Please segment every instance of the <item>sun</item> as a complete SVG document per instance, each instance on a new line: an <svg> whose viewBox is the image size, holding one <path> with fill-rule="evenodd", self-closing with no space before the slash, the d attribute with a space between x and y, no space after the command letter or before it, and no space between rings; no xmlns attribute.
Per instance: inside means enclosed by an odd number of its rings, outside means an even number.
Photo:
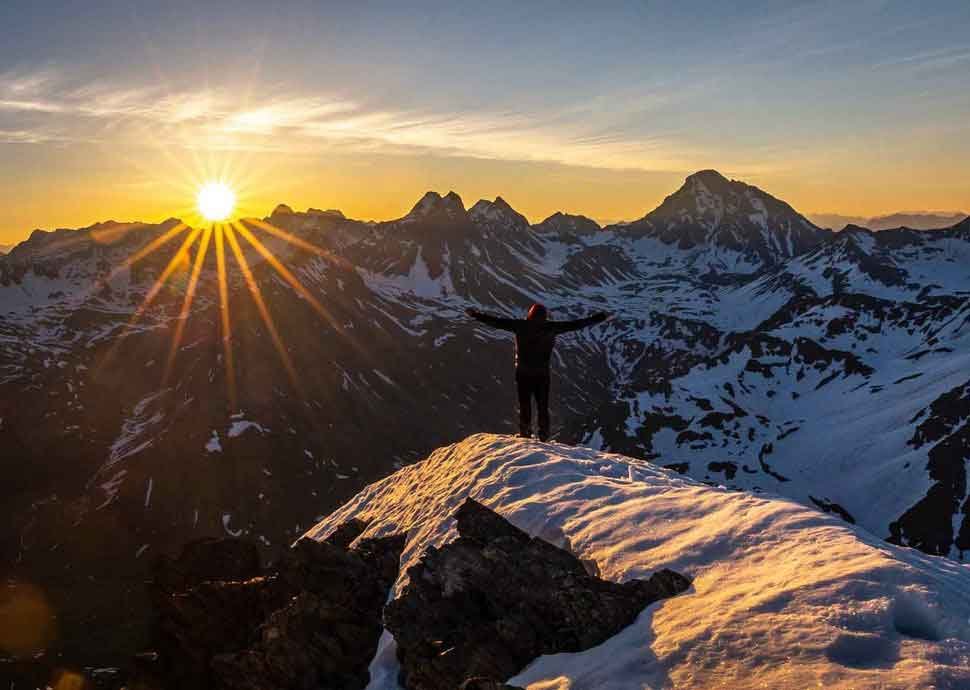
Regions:
<svg viewBox="0 0 970 690"><path fill-rule="evenodd" d="M209 221L224 221L232 214L236 201L236 195L229 186L222 182L208 182L200 188L197 197L197 203L199 211L204 218Z"/></svg>
<svg viewBox="0 0 970 690"><path fill-rule="evenodd" d="M179 354L197 293L218 288L219 323L226 379L228 409L237 411L233 326L230 308L231 287L241 278L249 292L259 318L263 323L293 388L302 396L306 394L279 327L257 281L254 262L265 264L290 286L313 311L368 359L363 348L284 262L265 241L269 237L334 263L344 261L331 252L270 223L252 216L248 204L247 181L231 175L229 161L216 165L211 162L198 171L190 171L181 184L173 178L181 197L187 201L195 190L196 211L187 211L191 223L177 222L129 256L108 278L109 283L116 273L130 268L170 244L175 246L167 263L129 319L123 332L103 358L102 367L114 356L125 337L136 332L135 328L160 296L171 294L164 289L175 276L187 276L174 292L183 292L182 305L176 319L162 382L166 388Z"/></svg>

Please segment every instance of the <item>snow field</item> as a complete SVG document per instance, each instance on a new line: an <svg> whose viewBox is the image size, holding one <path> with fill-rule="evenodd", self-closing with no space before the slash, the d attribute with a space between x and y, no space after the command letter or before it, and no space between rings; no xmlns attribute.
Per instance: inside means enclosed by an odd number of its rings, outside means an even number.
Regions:
<svg viewBox="0 0 970 690"><path fill-rule="evenodd" d="M779 497L759 496L709 487L638 460L584 449L478 433L372 485L307 533L319 539L352 516L371 521L366 537L409 531L395 597L406 582L406 571L430 545L441 545L455 537L452 515L467 495L482 501L530 533L547 539L597 563L603 578L619 581L644 576L667 566L695 578L690 592L647 608L633 625L602 645L582 653L541 657L509 682L537 690L688 687L773 688L970 688L970 569L958 563L893 546L836 518ZM370 690L397 689L393 641L386 633L372 667Z"/></svg>

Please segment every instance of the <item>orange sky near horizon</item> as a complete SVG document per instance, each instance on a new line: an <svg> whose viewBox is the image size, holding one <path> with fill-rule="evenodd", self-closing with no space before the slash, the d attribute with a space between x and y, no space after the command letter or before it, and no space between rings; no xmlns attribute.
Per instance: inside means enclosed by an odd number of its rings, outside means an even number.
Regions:
<svg viewBox="0 0 970 690"><path fill-rule="evenodd" d="M209 154L209 160L225 158L225 164L197 165L143 152L137 165L123 160L92 162L96 158L68 156L61 150L55 172L42 172L42 180L30 174L0 178L7 200L0 212L0 245L23 241L33 229L76 228L107 220L156 222L173 216L192 222L197 185L220 176L222 169L239 194L239 214L263 217L278 203L286 203L298 211L311 207L340 209L346 216L363 220L387 220L403 216L426 191L457 191L468 208L480 198L502 197L534 223L557 211L586 215L602 223L641 218L681 185L685 177L696 170L651 171L461 157L348 154L316 157L266 153L243 155ZM870 217L903 211L958 211L970 208L970 181L957 171L918 171L917 167L886 170L878 180L863 172L839 167L830 174L804 175L795 164L791 170L748 172L714 164L696 168L713 167L729 177L753 184L791 204L803 214L826 213Z"/></svg>

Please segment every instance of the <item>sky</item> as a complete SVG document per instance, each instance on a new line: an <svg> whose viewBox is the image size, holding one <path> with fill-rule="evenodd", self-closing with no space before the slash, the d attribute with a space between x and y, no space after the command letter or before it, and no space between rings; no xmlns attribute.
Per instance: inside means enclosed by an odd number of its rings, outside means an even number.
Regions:
<svg viewBox="0 0 970 690"><path fill-rule="evenodd" d="M266 216L274 206L337 208L358 219L401 217L428 189L459 192L466 204L500 195L535 223L558 209L607 221L642 217L697 169L713 168L762 188L803 211L865 216L917 210L970 211L970 1L901 2L877 0L790 2L408 2L183 2L6 0L0 4L0 25L7 27L0 48L0 244L21 240L34 228L79 227L106 219L155 221L192 212L197 185L220 176L236 187L242 212Z"/></svg>

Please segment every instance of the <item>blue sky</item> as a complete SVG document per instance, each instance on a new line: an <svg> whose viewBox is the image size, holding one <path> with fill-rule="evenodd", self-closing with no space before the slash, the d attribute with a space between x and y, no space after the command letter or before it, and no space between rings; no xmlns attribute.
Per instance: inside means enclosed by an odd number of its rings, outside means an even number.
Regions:
<svg viewBox="0 0 970 690"><path fill-rule="evenodd" d="M0 6L0 24L8 28L0 48L0 209L0 240L29 226L93 222L113 210L164 216L150 170L166 170L183 150L185 160L243 152L258 169L287 170L304 182L274 183L256 195L269 204L271 192L318 205L334 205L374 217L404 211L422 185L458 186L464 196L522 193L518 205L531 217L573 202L572 210L603 219L642 214L696 169L710 167L762 186L803 210L871 214L901 210L967 208L970 201L965 162L970 151L970 6L966 0L930 2L793 2L463 3L203 2L8 2ZM94 190L118 179L140 183L141 193ZM48 203L56 195L77 196L77 203ZM516 179L516 191L503 187L508 177ZM559 180L548 191L542 180Z"/></svg>

